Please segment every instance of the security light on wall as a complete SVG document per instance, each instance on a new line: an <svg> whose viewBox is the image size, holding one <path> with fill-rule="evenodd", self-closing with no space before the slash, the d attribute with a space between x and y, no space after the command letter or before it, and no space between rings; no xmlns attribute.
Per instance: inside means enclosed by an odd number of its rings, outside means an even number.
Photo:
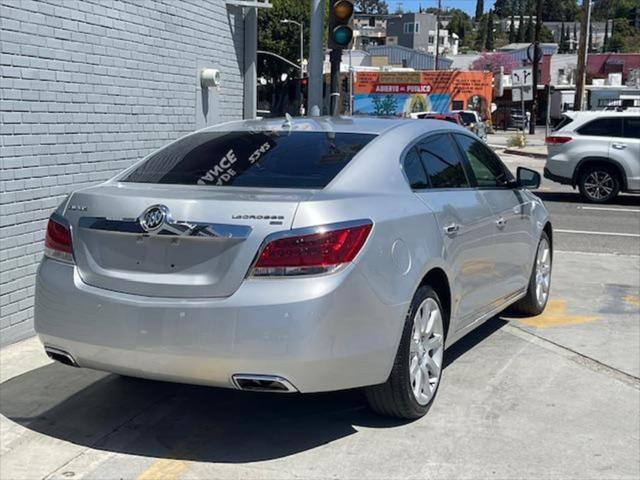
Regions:
<svg viewBox="0 0 640 480"><path fill-rule="evenodd" d="M201 69L200 77L201 87L204 88L217 87L220 85L221 75L220 71L216 69L209 68Z"/></svg>

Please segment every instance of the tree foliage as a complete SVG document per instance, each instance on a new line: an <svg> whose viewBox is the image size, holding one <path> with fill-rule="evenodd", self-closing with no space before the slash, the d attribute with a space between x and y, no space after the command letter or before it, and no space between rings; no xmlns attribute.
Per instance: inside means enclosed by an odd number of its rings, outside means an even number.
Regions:
<svg viewBox="0 0 640 480"><path fill-rule="evenodd" d="M493 12L494 11L490 10L487 17L486 36L485 44L485 48L488 52L494 50L494 37Z"/></svg>
<svg viewBox="0 0 640 480"><path fill-rule="evenodd" d="M300 62L300 52L299 39L300 31L298 26L290 23L285 24L280 21L286 19L294 20L303 24L305 44L304 57L308 58L309 38L310 10L308 2L302 2L298 0L272 0L273 7L268 9L259 9L258 20L258 49L277 54L296 64ZM290 76L295 76L298 70L272 56L258 55L258 75L273 78L279 78L282 73L286 73Z"/></svg>
<svg viewBox="0 0 640 480"><path fill-rule="evenodd" d="M369 14L388 14L388 4L383 0L355 0L354 5L357 12ZM306 3L305 1L300 3Z"/></svg>
<svg viewBox="0 0 640 480"><path fill-rule="evenodd" d="M481 18L484 12L484 0L475 0L478 2L476 3L475 20L478 22Z"/></svg>
<svg viewBox="0 0 640 480"><path fill-rule="evenodd" d="M518 68L518 62L509 54L501 52L482 52L472 63L470 67L471 70L498 72L501 66L504 67L504 74L510 74L514 68Z"/></svg>
<svg viewBox="0 0 640 480"><path fill-rule="evenodd" d="M580 8L576 0L544 0L543 9L543 13L542 17L543 21L563 21L568 22L579 21L580 13Z"/></svg>

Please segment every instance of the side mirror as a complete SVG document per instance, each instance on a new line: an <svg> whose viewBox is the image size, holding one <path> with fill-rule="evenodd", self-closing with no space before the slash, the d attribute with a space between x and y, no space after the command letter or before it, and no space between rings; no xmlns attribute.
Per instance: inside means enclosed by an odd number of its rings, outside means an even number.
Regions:
<svg viewBox="0 0 640 480"><path fill-rule="evenodd" d="M531 169L523 167L517 167L517 182L518 186L531 189L536 189L540 186L541 182L541 177L539 173Z"/></svg>

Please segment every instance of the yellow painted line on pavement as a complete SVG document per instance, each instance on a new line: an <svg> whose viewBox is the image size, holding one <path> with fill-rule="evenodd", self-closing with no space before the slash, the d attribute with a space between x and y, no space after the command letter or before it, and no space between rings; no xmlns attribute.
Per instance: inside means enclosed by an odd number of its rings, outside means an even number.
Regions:
<svg viewBox="0 0 640 480"><path fill-rule="evenodd" d="M566 313L567 304L566 300L550 300L543 314L533 317L518 320L525 325L537 328L545 328L561 326L582 324L592 322L599 319L599 317L593 316L577 315L573 315Z"/></svg>
<svg viewBox="0 0 640 480"><path fill-rule="evenodd" d="M634 295L628 295L622 298L625 302L635 306L640 306L640 296Z"/></svg>
<svg viewBox="0 0 640 480"><path fill-rule="evenodd" d="M177 480L188 467L190 462L184 460L170 459L158 459L137 478L137 480Z"/></svg>

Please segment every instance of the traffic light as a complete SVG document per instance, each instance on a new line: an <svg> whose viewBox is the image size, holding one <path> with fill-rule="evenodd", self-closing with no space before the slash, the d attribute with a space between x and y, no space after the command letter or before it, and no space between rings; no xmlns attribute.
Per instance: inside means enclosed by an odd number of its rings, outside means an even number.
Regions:
<svg viewBox="0 0 640 480"><path fill-rule="evenodd" d="M352 21L354 10L354 4L353 0L331 0L329 16L328 48L333 49L348 49L353 38L353 25Z"/></svg>

